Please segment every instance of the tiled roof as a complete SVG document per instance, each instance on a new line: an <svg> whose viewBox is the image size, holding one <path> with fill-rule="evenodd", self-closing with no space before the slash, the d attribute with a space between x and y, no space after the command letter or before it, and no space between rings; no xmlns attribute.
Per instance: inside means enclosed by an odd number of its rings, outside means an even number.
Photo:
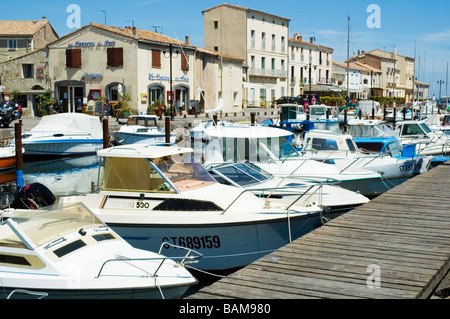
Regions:
<svg viewBox="0 0 450 319"><path fill-rule="evenodd" d="M32 36L47 24L49 24L49 21L45 20L30 21L8 20L0 20L0 36Z"/></svg>
<svg viewBox="0 0 450 319"><path fill-rule="evenodd" d="M110 26L96 23L90 23L90 25L109 31L139 40L145 40L153 42L168 44L180 45L187 46L193 46L185 43L185 42L172 38L156 32L151 31L128 27L123 28L119 27Z"/></svg>
<svg viewBox="0 0 450 319"><path fill-rule="evenodd" d="M202 11L203 15L204 13L221 7L235 8L233 9L241 10L247 12L253 12L262 14L268 16L270 16L278 18L289 21L292 19L284 17L279 16L269 13L257 10L242 6L225 3L222 4L218 5L217 5L213 7L206 9Z"/></svg>

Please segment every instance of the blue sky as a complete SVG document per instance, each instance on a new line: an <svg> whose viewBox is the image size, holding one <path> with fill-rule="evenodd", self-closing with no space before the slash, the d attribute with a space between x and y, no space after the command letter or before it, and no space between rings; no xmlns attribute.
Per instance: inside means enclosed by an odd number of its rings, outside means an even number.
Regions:
<svg viewBox="0 0 450 319"><path fill-rule="evenodd" d="M210 0L128 0L124 1L106 0L19 0L7 2L7 15L3 9L2 19L19 20L36 20L46 16L60 36L75 30L67 27L67 19L71 13L66 10L70 4L77 4L81 10L81 26L92 22L105 23L105 14L100 10L106 10L106 24L122 27L133 24L138 28L152 30L157 26L165 35L183 40L187 34L194 45L203 46L203 16L201 11L222 3L227 3L239 5L285 17L291 19L289 31L291 38L294 32L303 34L304 38L316 36L316 42L334 49L334 60L345 61L347 52L347 16L351 17L350 30L350 53L360 50L370 51L377 48L392 52L395 45L399 54L416 58L416 75L419 81L430 83L431 94L439 95L439 80L446 81L447 64L450 60L450 1L446 0L342 0L338 1L320 0L226 0L222 1ZM368 28L367 19L372 17L373 11L366 12L370 4L376 4L380 10L380 28ZM444 83L441 87L441 95L450 94L450 84Z"/></svg>

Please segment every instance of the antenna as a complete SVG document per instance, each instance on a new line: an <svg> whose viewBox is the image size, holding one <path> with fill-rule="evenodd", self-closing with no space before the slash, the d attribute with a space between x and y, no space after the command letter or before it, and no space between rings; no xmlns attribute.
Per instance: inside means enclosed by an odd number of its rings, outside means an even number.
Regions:
<svg viewBox="0 0 450 319"><path fill-rule="evenodd" d="M158 33L162 33L162 26L154 25L150 26L154 29L154 32ZM157 31L160 30L160 32Z"/></svg>
<svg viewBox="0 0 450 319"><path fill-rule="evenodd" d="M107 21L106 16L107 18L106 11L107 10L92 10L90 11L94 11L103 12L104 13L105 25L107 25Z"/></svg>

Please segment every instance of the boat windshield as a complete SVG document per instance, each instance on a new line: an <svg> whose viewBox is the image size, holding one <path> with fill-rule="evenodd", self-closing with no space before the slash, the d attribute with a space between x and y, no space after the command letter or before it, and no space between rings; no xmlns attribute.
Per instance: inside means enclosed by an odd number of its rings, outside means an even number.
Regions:
<svg viewBox="0 0 450 319"><path fill-rule="evenodd" d="M351 125L350 124L348 133L354 137L356 138L367 137L390 137L398 135L398 134L385 124L380 124L378 125Z"/></svg>
<svg viewBox="0 0 450 319"><path fill-rule="evenodd" d="M429 131L429 128L425 125L427 124L420 123L422 124L416 123L412 123L408 124L405 124L402 129L402 135L406 136L409 135L425 135L426 129L427 127Z"/></svg>
<svg viewBox="0 0 450 319"><path fill-rule="evenodd" d="M275 161L298 154L293 145L283 136L281 137L255 138L223 138L216 140L219 144L222 152L220 155L224 162L241 162L245 161L252 162L268 162Z"/></svg>
<svg viewBox="0 0 450 319"><path fill-rule="evenodd" d="M180 192L191 190L216 183L215 180L201 164L196 161L192 153L184 153L161 157L156 159L152 159L153 163L162 174L164 176L168 179L168 184L173 185L172 187Z"/></svg>
<svg viewBox="0 0 450 319"><path fill-rule="evenodd" d="M401 141L396 140L388 144L385 150L387 152L389 152L391 157L398 157L402 156L402 146L400 142Z"/></svg>
<svg viewBox="0 0 450 319"><path fill-rule="evenodd" d="M222 166L211 169L213 176L223 184L236 184L243 187L259 183L268 180L270 176L270 174L264 171L255 165L251 163L236 163L238 164L228 165Z"/></svg>
<svg viewBox="0 0 450 319"><path fill-rule="evenodd" d="M17 211L16 215L11 219L15 222L9 227L3 224L0 228L0 246L15 247L24 247L24 244L17 234L25 234L27 239L32 241L38 247L70 233L76 232L82 229L104 227L104 224L82 204L78 203L77 204L56 208L52 207L48 209L28 211Z"/></svg>
<svg viewBox="0 0 450 319"><path fill-rule="evenodd" d="M140 158L105 157L104 173L103 180L103 189L107 190L145 192L156 192L173 193L186 191L216 183L214 179L194 158L191 153L180 154L165 156L152 159Z"/></svg>

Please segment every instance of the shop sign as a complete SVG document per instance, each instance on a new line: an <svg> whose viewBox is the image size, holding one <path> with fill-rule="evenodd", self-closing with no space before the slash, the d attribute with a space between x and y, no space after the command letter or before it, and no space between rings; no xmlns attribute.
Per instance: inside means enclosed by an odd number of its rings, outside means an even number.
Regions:
<svg viewBox="0 0 450 319"><path fill-rule="evenodd" d="M103 42L85 42L77 41L73 43L69 43L68 45L69 49L71 47L95 47L95 46L99 47L103 46L112 47L116 45L115 41L112 41L106 40Z"/></svg>
<svg viewBox="0 0 450 319"><path fill-rule="evenodd" d="M103 75L101 74L96 74L84 73L84 77L89 78L103 77Z"/></svg>
<svg viewBox="0 0 450 319"><path fill-rule="evenodd" d="M148 78L149 80L164 81L169 81L171 80L170 76L163 76L159 74L156 74L150 73ZM185 76L180 76L182 77L177 77L173 80L176 82L189 82L189 78Z"/></svg>

